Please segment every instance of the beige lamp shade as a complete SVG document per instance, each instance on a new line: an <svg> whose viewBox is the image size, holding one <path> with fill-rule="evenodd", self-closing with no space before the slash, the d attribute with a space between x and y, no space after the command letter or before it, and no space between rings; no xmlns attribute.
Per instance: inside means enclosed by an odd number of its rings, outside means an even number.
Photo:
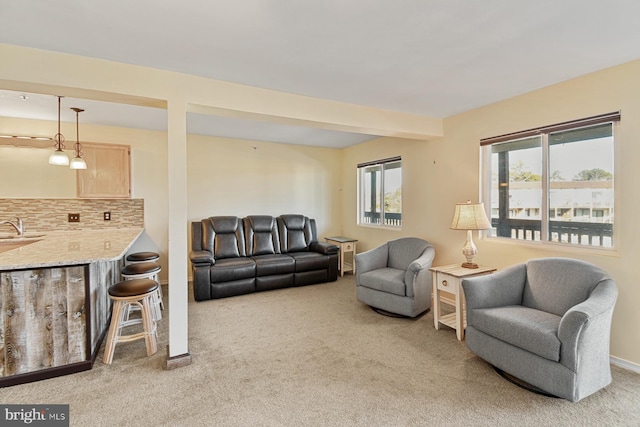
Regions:
<svg viewBox="0 0 640 427"><path fill-rule="evenodd" d="M469 201L466 203L458 203L455 208L454 215L450 228L458 230L482 230L489 229L492 227L490 222L486 215L483 203L476 203L474 204Z"/></svg>
<svg viewBox="0 0 640 427"><path fill-rule="evenodd" d="M483 203L472 204L469 200L467 203L458 203L455 208L454 215L450 228L458 230L467 230L467 238L462 251L467 261L462 263L462 267L474 269L479 267L473 260L477 252L477 248L474 243L472 237L472 230L483 230L491 228L491 224L485 212Z"/></svg>

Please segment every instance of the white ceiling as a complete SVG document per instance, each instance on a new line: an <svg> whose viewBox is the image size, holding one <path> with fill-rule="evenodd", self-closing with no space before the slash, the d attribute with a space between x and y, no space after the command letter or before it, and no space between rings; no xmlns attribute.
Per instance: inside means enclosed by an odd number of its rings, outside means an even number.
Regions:
<svg viewBox="0 0 640 427"><path fill-rule="evenodd" d="M640 58L640 0L539 0L535 1L491 0L330 0L314 1L292 0L182 0L178 2L151 0L113 0L102 2L79 0L0 0L0 42L159 68L287 92L434 117L446 117L594 71ZM213 135L339 147L361 142L372 136L189 114L188 132ZM85 108L81 122L159 129L166 129L166 111L93 101L65 99L63 105ZM9 102L7 93L0 95L0 115L29 117L37 115L31 101ZM46 116L40 117L56 120L56 98L49 96Z"/></svg>

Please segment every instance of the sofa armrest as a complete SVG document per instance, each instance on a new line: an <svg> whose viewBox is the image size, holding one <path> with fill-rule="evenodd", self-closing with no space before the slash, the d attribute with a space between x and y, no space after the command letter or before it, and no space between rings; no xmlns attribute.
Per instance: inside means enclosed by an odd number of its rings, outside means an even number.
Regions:
<svg viewBox="0 0 640 427"><path fill-rule="evenodd" d="M562 316L558 330L558 337L561 343L561 363L577 373L579 368L578 363L596 363L609 364L609 339L612 315L617 297L617 289L614 281L610 279L605 279L596 286L587 300L571 308ZM588 354L579 354L581 348L590 348Z"/></svg>
<svg viewBox="0 0 640 427"><path fill-rule="evenodd" d="M210 265L215 264L215 260L211 252L206 250L200 250L198 251L191 251L189 254L190 261L194 264L205 264Z"/></svg>
<svg viewBox="0 0 640 427"><path fill-rule="evenodd" d="M377 269L387 267L388 257L388 244L383 245L365 252L359 253L354 255L354 259L356 266L356 282L359 282L358 277L363 273Z"/></svg>
<svg viewBox="0 0 640 427"><path fill-rule="evenodd" d="M331 244L327 242L312 242L309 247L310 251L320 253L326 255L332 255L337 254L339 250L338 246Z"/></svg>
<svg viewBox="0 0 640 427"><path fill-rule="evenodd" d="M466 300L467 309L467 313L474 309L498 307L512 305L521 305L523 296L526 279L526 264L519 264L500 271L498 271L492 274L463 279L462 284Z"/></svg>

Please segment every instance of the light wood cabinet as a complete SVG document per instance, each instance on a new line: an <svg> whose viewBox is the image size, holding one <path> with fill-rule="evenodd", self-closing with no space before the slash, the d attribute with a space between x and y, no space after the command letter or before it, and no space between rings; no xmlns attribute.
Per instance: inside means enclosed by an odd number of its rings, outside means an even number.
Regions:
<svg viewBox="0 0 640 427"><path fill-rule="evenodd" d="M125 145L88 143L82 143L83 156L88 168L84 170L77 170L77 196L81 198L131 198L130 146Z"/></svg>

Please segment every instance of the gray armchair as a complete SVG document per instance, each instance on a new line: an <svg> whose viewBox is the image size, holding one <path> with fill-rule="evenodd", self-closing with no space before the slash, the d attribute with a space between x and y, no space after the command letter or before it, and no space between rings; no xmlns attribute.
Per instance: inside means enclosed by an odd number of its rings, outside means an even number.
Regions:
<svg viewBox="0 0 640 427"><path fill-rule="evenodd" d="M565 258L542 258L532 260L486 276L480 276L463 280L462 284L466 298L467 314L466 343L468 349L499 369L548 393L575 402L603 388L611 382L609 346L612 314L617 297L616 283L600 268L583 261Z"/></svg>
<svg viewBox="0 0 640 427"><path fill-rule="evenodd" d="M429 271L435 254L434 247L427 241L417 238L401 238L389 242L377 248L355 255L357 295L358 300L372 307L407 317L415 317L429 309L431 305L431 295L432 277Z"/></svg>

